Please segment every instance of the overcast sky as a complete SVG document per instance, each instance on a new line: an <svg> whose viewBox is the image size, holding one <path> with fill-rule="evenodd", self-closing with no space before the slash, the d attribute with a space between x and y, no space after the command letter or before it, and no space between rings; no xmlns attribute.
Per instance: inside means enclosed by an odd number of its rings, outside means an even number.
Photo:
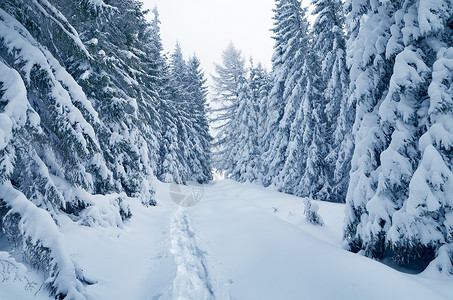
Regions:
<svg viewBox="0 0 453 300"><path fill-rule="evenodd" d="M145 8L151 9L157 4L161 21L161 34L166 52L172 52L176 41L180 43L186 59L189 55L196 53L202 63L206 76L214 72L213 63L221 63L221 54L231 40L243 53L246 58L252 56L255 61L260 61L270 70L274 43L270 29L273 27L273 17L274 0L143 0Z"/></svg>

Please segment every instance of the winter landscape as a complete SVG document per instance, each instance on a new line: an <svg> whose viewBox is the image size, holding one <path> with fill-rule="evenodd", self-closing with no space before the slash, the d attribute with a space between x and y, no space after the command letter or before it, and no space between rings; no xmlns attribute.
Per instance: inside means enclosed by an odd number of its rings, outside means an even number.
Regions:
<svg viewBox="0 0 453 300"><path fill-rule="evenodd" d="M227 44L211 75L205 72L206 67L195 54L187 56L178 42L170 52L163 47L159 7L147 11L138 0L0 0L0 299L320 299L453 299L453 0L275 0L272 21L273 54L270 66L245 56L234 43Z"/></svg>

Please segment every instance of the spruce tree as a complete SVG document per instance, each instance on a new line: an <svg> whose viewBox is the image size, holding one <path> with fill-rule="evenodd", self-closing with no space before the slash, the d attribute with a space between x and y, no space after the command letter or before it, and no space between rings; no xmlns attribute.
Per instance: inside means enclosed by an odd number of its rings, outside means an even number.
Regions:
<svg viewBox="0 0 453 300"><path fill-rule="evenodd" d="M93 193L96 189L96 181L105 180L106 185L113 183L101 153L100 144L94 129L100 122L97 114L81 88L50 51L32 36L33 30L29 31L19 22L26 20L31 29L41 28L43 35L49 30L54 30L59 25L68 26L67 22L59 15L46 25L40 23L47 19L49 10L55 9L50 3L28 2L6 2L0 3L0 86L2 133L3 138L0 152L1 170L1 204L1 231L32 266L42 269L48 277L46 284L53 294L60 297L84 298L83 275L75 266L65 248L63 238L52 216L61 211L65 211L77 217L81 210L93 204L88 197L76 199L64 186ZM63 34L61 46L72 45L73 55L78 54L81 59L87 59L88 53L77 35Z"/></svg>
<svg viewBox="0 0 453 300"><path fill-rule="evenodd" d="M304 113L303 119L300 126L302 134L301 152L302 160L304 163L301 179L294 194L302 196L309 197L314 199L327 200L329 195L327 185L328 178L327 169L325 165L325 159L327 152L329 139L326 133L326 124L327 122L325 113L326 105L326 100L321 91L324 91L324 83L321 79L318 66L320 64L318 55L314 52L310 52L306 55L304 70L305 68L306 85L304 92L302 109Z"/></svg>
<svg viewBox="0 0 453 300"><path fill-rule="evenodd" d="M369 219L367 204L375 195L378 182L378 176L381 164L380 154L388 146L388 137L381 127L381 121L379 117L379 107L388 88L391 74L392 62L386 59L386 45L389 39L390 29L393 20L392 11L393 2L382 3L365 1L350 1L346 3L348 11L347 19L349 39L347 43L347 63L350 70L350 84L349 97L357 108L353 130L355 148L352 156L350 178L346 200L344 237L347 241L351 250L355 252L365 248L370 256L382 256L384 248L378 249L377 245L382 245L386 238L380 235L378 240L370 240L369 228L365 227Z"/></svg>
<svg viewBox="0 0 453 300"><path fill-rule="evenodd" d="M231 161L228 164L229 168L226 171L226 175L240 182L248 181L253 182L257 180L260 167L260 160L258 124L258 120L260 112L259 107L259 101L261 94L261 88L267 79L267 75L260 63L255 67L251 58L251 65L248 79L241 77L241 85L239 89L239 107L235 117L232 121L231 127L235 129L232 133L232 139L236 141L229 150L231 152L230 157Z"/></svg>
<svg viewBox="0 0 453 300"><path fill-rule="evenodd" d="M191 104L191 110L190 110L193 120L192 129L193 127L193 135L196 140L193 150L195 159L192 161L196 162L195 169L191 171L195 174L192 179L200 183L204 183L212 180L211 153L211 144L212 138L209 131L209 125L207 117L207 97L208 93L206 85L206 81L200 62L194 54L188 61L188 84L187 91L189 96L189 100Z"/></svg>
<svg viewBox="0 0 453 300"><path fill-rule="evenodd" d="M405 178L404 201L402 208L393 215L393 222L388 235L398 263L407 263L415 260L427 263L437 257L431 265L432 269L447 274L453 274L453 234L452 211L453 203L450 197L453 190L452 139L453 79L452 75L453 65L453 44L451 22L453 5L448 1L441 1L428 5L421 1L404 1L396 15L392 40L394 44L391 48L396 55L394 75L391 84L388 102L388 108L397 106L397 116L403 119L400 123L413 124L412 135L408 140L413 141L415 150L404 152L409 159L417 159L411 166L411 178ZM400 128L396 126L394 135ZM405 144L397 140L401 145Z"/></svg>
<svg viewBox="0 0 453 300"><path fill-rule="evenodd" d="M347 187L349 180L350 163L353 149L352 125L354 120L354 107L348 98L349 76L346 60L345 21L342 2L338 0L315 0L311 2L314 6L312 13L316 18L312 26L313 44L314 52L321 54L320 59L320 79L326 86L321 92L325 102L326 125L325 130L326 137L324 141L328 154L325 159L325 182L321 199L337 202L345 202Z"/></svg>
<svg viewBox="0 0 453 300"><path fill-rule="evenodd" d="M379 109L379 114L381 126L389 141L384 150L380 155L381 166L379 170L376 193L367 205L369 219L364 225L367 229L369 239L366 243L365 248L369 255L382 258L387 247L387 233L392 224L393 213L403 206L403 202L407 200L409 189L409 183L419 159L418 145L417 141L423 124L419 118L419 111L423 103L429 69L415 49L410 46L399 52L402 44L394 45L395 41L400 34L395 32L395 27L399 27L402 21L400 12L394 12L400 8L397 3L389 7L394 15L392 29L392 37L389 41L386 53L387 58L394 60L392 76L390 80L388 91Z"/></svg>
<svg viewBox="0 0 453 300"><path fill-rule="evenodd" d="M248 79L243 85L241 105L238 111L237 118L242 125L236 139L237 145L241 150L235 160L237 162L236 169L231 172L234 179L242 182L246 181L253 182L259 181L261 167L260 130L260 117L263 113L260 107L260 102L266 92L266 88L269 84L268 74L260 63L256 66L253 63L251 58L251 65Z"/></svg>
<svg viewBox="0 0 453 300"><path fill-rule="evenodd" d="M194 55L187 63L183 57L181 47L177 44L174 51L171 55L168 67L169 80L163 101L166 110L171 109L171 114L165 114L164 123L165 130L164 137L164 143L161 149L161 162L158 174L159 179L169 182L173 181L178 182L196 181L200 183L211 181L210 146L211 138L209 132L209 128L206 117L206 101L207 93L204 76L198 60Z"/></svg>
<svg viewBox="0 0 453 300"><path fill-rule="evenodd" d="M355 31L351 32L351 39L348 47L351 61L351 94L357 97L357 115L354 127L356 138L351 177L347 200L345 236L352 250L357 251L363 249L368 256L382 258L392 252L399 263L408 263L414 261L425 264L437 257L430 267L447 274L451 272L451 224L449 218L451 206L447 196L451 188L451 176L449 130L451 87L450 65L451 29L448 25L451 19L451 3L441 1L427 9L424 1L403 1L399 2L370 3L369 12L362 9L367 6L354 2L351 11L367 14ZM357 19L352 15L348 17L353 25Z"/></svg>
<svg viewBox="0 0 453 300"><path fill-rule="evenodd" d="M272 88L268 97L267 110L267 121L265 125L263 138L266 144L263 146L261 178L265 186L273 184L281 189L284 184L285 175L288 171L281 172L284 166L287 155L287 148L290 141L290 128L297 112L301 110L301 90L306 87L298 81L303 77L302 71L308 44L308 24L305 18L305 11L298 0L282 0L276 2L274 13L275 24L273 30L275 42L274 53L272 60ZM291 189L292 184L286 183L286 188Z"/></svg>
<svg viewBox="0 0 453 300"><path fill-rule="evenodd" d="M216 132L213 144L214 149L213 156L213 163L214 167L220 170L225 170L230 167L227 162L232 160L232 153L228 150L236 141L232 138L236 128L233 128L232 122L236 117L237 111L240 105L239 90L241 86L241 80L246 76L245 61L240 51L234 47L231 42L222 54L222 65L215 65L217 75L213 77L214 83L214 88L213 107L211 111L214 115L212 122Z"/></svg>

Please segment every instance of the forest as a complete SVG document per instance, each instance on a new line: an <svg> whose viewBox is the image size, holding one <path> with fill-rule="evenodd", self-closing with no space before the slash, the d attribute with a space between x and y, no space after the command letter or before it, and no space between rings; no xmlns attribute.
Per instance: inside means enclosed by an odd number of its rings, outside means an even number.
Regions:
<svg viewBox="0 0 453 300"><path fill-rule="evenodd" d="M170 54L163 48L158 7L148 12L138 0L1 0L0 5L0 276L6 282L9 273L26 268L45 275L41 288L56 299L99 299L86 291L103 280L86 274L76 260L68 227L124 230L145 212L159 219L172 209L160 190L174 187L201 186L208 197L215 198L217 184L220 198L234 190L248 189L249 185L295 196L291 205L305 205L306 222L325 227L322 217L327 208L335 207L343 221L337 247L375 260L398 270L409 269L418 273L429 269L450 283L453 275L453 1L446 0L312 0L310 13L300 0L275 0L272 34L275 43L271 70L250 58L249 62L231 42L223 52L222 61L216 64L211 93L200 61L195 54L186 59L178 43ZM204 293L190 293L177 273L173 282L173 293L149 299L236 299L219 293L207 279L210 274L203 259L197 267ZM184 237L194 257L203 258L203 252L191 237L198 233L191 225L189 212L179 209L167 222L172 242ZM171 244L170 251L177 261L186 259L185 249ZM215 172L223 174L230 186L213 182ZM279 214L278 201L272 202L273 213Z"/></svg>
<svg viewBox="0 0 453 300"><path fill-rule="evenodd" d="M275 44L270 75L259 65L246 71L240 52L231 45L224 52L223 65L217 66L218 77L214 77L216 94L214 100L222 103L215 120L221 121L214 145L213 162L215 167L226 172L226 176L240 182L248 181L274 187L283 192L319 200L346 203L344 237L353 252L363 251L366 256L381 259L390 256L402 265L417 261L427 263L438 257L439 272L452 273L453 187L453 116L452 83L453 75L452 2L445 1L347 1L313 0L315 20L310 26L306 10L299 1L277 1L273 29Z"/></svg>

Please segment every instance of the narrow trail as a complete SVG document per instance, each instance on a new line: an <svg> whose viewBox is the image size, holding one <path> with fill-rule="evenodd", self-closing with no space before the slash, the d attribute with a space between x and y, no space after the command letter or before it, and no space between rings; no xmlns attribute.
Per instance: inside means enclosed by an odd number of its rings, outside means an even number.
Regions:
<svg viewBox="0 0 453 300"><path fill-rule="evenodd" d="M187 299L202 300L215 299L203 257L203 253L198 247L196 243L194 230L192 228L184 209L180 207L171 217L170 222L170 252L174 255L175 263L177 267L177 271L172 284L172 299Z"/></svg>

